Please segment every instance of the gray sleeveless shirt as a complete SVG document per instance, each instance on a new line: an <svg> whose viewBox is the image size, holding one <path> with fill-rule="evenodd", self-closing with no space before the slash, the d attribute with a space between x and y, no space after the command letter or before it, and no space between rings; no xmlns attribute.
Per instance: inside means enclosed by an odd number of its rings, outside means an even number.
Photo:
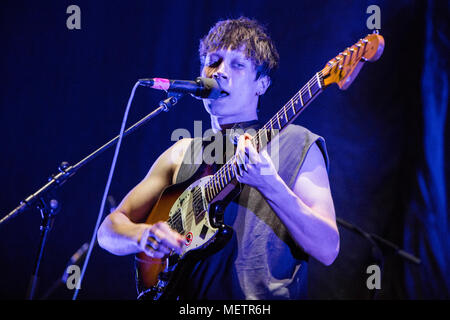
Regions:
<svg viewBox="0 0 450 320"><path fill-rule="evenodd" d="M191 274L186 276L188 280L180 295L183 299L226 299L230 300L283 299L301 299L306 298L307 263L308 257L304 251L297 246L280 220L257 189L244 185L241 194L227 206L224 216L225 223L233 228L234 232L231 239L222 250L205 258L197 263ZM323 138L298 125L289 125L276 137L268 147L268 151L274 163L278 165L278 173L288 186L292 188L307 154L311 146L316 142L322 152L327 169L329 164L325 142ZM192 177L199 165L192 165L192 160L201 152L202 143L195 143L194 139L178 172L176 182L180 183ZM275 152L274 146L279 147L279 152Z"/></svg>

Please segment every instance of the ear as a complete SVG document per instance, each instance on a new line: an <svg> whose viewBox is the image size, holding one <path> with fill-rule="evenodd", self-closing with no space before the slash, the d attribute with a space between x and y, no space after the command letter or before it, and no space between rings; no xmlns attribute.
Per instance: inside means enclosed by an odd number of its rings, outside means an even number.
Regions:
<svg viewBox="0 0 450 320"><path fill-rule="evenodd" d="M261 96L262 95L264 94L270 85L271 84L271 80L269 76L265 75L267 76L261 76L257 81L257 95Z"/></svg>

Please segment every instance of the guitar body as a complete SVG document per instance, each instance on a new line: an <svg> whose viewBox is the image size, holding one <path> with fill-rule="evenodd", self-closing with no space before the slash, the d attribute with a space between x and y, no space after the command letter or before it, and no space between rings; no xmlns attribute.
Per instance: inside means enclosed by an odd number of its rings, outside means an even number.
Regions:
<svg viewBox="0 0 450 320"><path fill-rule="evenodd" d="M178 299L177 293L179 288L183 285L183 281L195 265L198 260L221 249L232 236L232 228L223 224L223 213L227 203L238 193L238 188L234 188L235 192L230 192L227 196L208 205L205 200L204 193L204 185L212 176L193 175L195 176L185 182L167 187L163 192L147 218L146 223L153 224L162 221L166 221L172 229L187 237L181 255L172 255L163 259L152 258L141 252L136 255L136 276L137 286L140 298L159 300L168 299L173 300Z"/></svg>

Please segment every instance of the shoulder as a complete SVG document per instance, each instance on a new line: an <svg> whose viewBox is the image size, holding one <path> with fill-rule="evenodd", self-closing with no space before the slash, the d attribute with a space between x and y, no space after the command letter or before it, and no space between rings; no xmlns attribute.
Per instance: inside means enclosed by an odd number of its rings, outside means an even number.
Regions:
<svg viewBox="0 0 450 320"><path fill-rule="evenodd" d="M156 174L169 177L170 180L173 180L173 178L176 174L182 162L183 158L193 139L188 138L184 138L177 141L164 151L156 160L151 167L146 177L147 178Z"/></svg>
<svg viewBox="0 0 450 320"><path fill-rule="evenodd" d="M308 139L313 140L319 137L319 136L311 131L305 127L299 125L293 124L289 124L282 133L283 134L290 137L297 138Z"/></svg>
<svg viewBox="0 0 450 320"><path fill-rule="evenodd" d="M178 166L180 165L184 157L184 156L191 145L194 139L190 138L184 138L177 141L164 152L166 159L167 160L173 165Z"/></svg>
<svg viewBox="0 0 450 320"><path fill-rule="evenodd" d="M323 160L328 171L329 165L329 159L325 139L321 136L304 127L299 125L292 124L287 126L280 138L282 139L282 142L290 144L295 144L298 148L302 148L306 158L312 155L316 155L321 156L319 160Z"/></svg>
<svg viewBox="0 0 450 320"><path fill-rule="evenodd" d="M174 143L172 146L170 146L168 150L169 150L172 152L181 153L185 153L186 151L189 147L194 139L192 138L182 138Z"/></svg>
<svg viewBox="0 0 450 320"><path fill-rule="evenodd" d="M166 156L171 165L173 174L172 175L172 183L176 183L176 178L177 176L186 154L190 148L194 139L190 138L183 138L174 143L166 152L167 152Z"/></svg>
<svg viewBox="0 0 450 320"><path fill-rule="evenodd" d="M177 141L173 144L160 155L156 162L163 162L168 165L175 165L179 164L190 145L193 139L191 138L184 138Z"/></svg>

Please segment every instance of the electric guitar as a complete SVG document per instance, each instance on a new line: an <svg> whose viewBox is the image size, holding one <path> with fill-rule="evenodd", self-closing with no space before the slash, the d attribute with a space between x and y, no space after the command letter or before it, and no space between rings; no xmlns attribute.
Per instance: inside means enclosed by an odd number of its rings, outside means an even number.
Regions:
<svg viewBox="0 0 450 320"><path fill-rule="evenodd" d="M223 215L225 207L240 191L240 186L236 179L234 167L235 160L234 156L216 172L212 172L205 166L199 168L193 177L182 183L170 186L164 190L148 216L146 223L153 224L160 221L166 221L172 229L186 237L185 244L181 254L177 255L171 254L164 259L151 258L142 252L136 255L136 277L139 296L148 299L177 299L177 289L183 282L183 277L200 258L221 249L231 237L233 230L223 223ZM295 120L302 111L328 86L335 83L343 90L347 89L356 77L365 61L376 61L382 54L384 47L384 38L377 33L373 33L360 40L352 46L346 49L327 63L323 69L315 74L257 133L251 141L258 152L264 148L278 133Z"/></svg>

